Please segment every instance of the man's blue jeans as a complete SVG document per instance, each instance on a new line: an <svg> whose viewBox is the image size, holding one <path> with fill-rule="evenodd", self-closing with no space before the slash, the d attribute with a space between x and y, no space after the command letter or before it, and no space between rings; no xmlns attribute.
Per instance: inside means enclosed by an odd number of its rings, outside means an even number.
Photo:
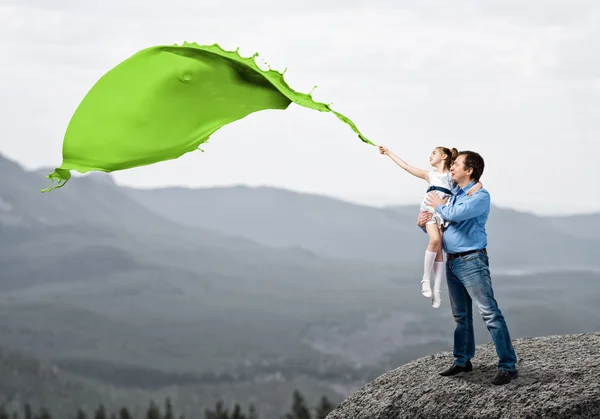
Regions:
<svg viewBox="0 0 600 419"><path fill-rule="evenodd" d="M474 302L484 321L492 337L499 358L498 369L509 371L516 371L516 356L505 320L494 297L489 268L489 260L487 255L481 252L477 252L446 261L447 282L452 310L456 324L454 335L454 350L455 364L464 367L468 361L475 356L475 342L473 325L472 304Z"/></svg>

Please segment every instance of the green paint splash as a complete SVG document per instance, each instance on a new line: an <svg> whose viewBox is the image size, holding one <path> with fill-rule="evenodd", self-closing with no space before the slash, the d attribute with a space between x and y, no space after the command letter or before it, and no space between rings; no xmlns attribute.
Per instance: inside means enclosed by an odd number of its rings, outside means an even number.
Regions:
<svg viewBox="0 0 600 419"><path fill-rule="evenodd" d="M111 172L178 158L185 153L196 150L217 130L254 112L269 109L285 110L293 102L301 106L323 112L331 112L350 127L364 143L375 145L366 139L350 119L332 110L329 105L314 101L311 95L294 91L284 80L284 73L259 68L255 61L256 55L244 58L237 51L227 51L216 44L205 46L186 42L182 45L151 47L138 52L112 69L99 79L81 102L71 119L64 137L62 166L46 177L58 183L41 191L45 192L64 186L71 176L70 169L82 173L97 171Z"/></svg>

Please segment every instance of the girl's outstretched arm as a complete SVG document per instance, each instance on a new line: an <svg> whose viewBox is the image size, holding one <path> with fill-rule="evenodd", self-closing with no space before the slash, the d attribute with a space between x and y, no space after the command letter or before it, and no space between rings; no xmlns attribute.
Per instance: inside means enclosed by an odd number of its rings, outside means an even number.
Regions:
<svg viewBox="0 0 600 419"><path fill-rule="evenodd" d="M409 165L404 161L397 156L385 146L379 146L380 153L388 156L398 165L403 169L416 177L429 181L429 172L425 170L416 168Z"/></svg>

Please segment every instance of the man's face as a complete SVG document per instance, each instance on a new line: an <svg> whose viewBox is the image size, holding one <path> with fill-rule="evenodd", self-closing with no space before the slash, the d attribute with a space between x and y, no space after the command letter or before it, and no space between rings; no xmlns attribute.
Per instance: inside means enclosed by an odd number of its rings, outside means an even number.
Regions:
<svg viewBox="0 0 600 419"><path fill-rule="evenodd" d="M454 162L451 168L451 172L453 181L458 184L462 184L469 180L472 172L472 169L465 170L465 155L459 155Z"/></svg>

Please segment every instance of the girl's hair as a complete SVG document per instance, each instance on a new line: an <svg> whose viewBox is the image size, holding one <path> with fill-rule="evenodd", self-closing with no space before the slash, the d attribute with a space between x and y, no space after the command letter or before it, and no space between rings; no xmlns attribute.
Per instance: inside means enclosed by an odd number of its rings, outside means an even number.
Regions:
<svg viewBox="0 0 600 419"><path fill-rule="evenodd" d="M439 145L438 149L446 158L444 162L445 163L444 168L445 166L445 170L450 170L451 167L454 161L458 156L459 153L457 149L455 148L450 149Z"/></svg>

